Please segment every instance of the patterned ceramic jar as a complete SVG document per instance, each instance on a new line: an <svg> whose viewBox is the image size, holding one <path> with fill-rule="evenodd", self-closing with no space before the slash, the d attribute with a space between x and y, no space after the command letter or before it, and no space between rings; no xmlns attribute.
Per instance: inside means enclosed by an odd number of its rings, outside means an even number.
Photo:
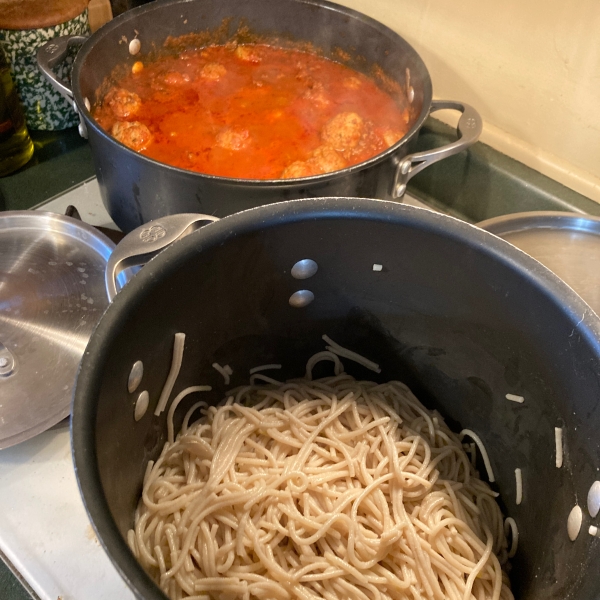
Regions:
<svg viewBox="0 0 600 600"><path fill-rule="evenodd" d="M30 130L52 130L63 129L76 125L80 121L70 103L62 96L46 81L37 67L36 56L37 48L53 38L66 35L85 35L89 34L87 0L0 0L0 42L10 63L12 75L25 110L27 125ZM57 76L68 81L74 56L69 56L57 70Z"/></svg>

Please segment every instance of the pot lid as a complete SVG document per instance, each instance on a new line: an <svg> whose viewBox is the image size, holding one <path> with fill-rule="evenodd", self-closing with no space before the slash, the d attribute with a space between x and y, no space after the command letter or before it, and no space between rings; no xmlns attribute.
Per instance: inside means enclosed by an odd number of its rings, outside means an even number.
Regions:
<svg viewBox="0 0 600 600"><path fill-rule="evenodd" d="M600 218L583 214L551 211L537 211L512 214L494 218L478 223L478 226L504 239L539 261L561 278L600 316Z"/></svg>
<svg viewBox="0 0 600 600"><path fill-rule="evenodd" d="M0 213L0 449L19 443L47 429L68 415L78 366L92 331L108 304L104 281L106 262L115 246L108 238L90 226L71 218L52 213L21 211Z"/></svg>

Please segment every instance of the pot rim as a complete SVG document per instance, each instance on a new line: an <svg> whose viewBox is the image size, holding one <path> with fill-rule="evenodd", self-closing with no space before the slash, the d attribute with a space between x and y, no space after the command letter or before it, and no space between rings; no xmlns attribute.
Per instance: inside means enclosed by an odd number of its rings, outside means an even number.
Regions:
<svg viewBox="0 0 600 600"><path fill-rule="evenodd" d="M565 283L539 262L509 243L477 227L450 216L396 202L359 198L313 198L293 200L262 206L237 213L205 226L174 243L147 264L119 293L101 318L91 337L80 365L73 400L71 426L72 453L78 485L87 512L99 540L117 570L137 596L146 600L165 600L165 596L134 557L117 528L105 499L96 460L95 441L95 394L102 381L100 366L105 364L113 338L136 305L154 290L164 276L178 269L189 253L221 245L231 236L274 226L284 222L334 218L367 219L420 228L461 243L467 249L482 253L512 269L521 277L528 280L567 315L575 331L592 346L600 358L600 319L586 303Z"/></svg>
<svg viewBox="0 0 600 600"><path fill-rule="evenodd" d="M419 114L406 134L394 144L384 151L365 161L337 171L307 177L284 179L247 179L218 176L185 169L161 162L134 151L115 139L97 123L86 107L84 98L81 92L79 82L85 59L98 41L115 30L125 26L140 15L172 5L187 5L195 0L157 0L123 13L106 24L88 38L79 51L74 61L72 73L72 88L74 99L79 113L83 118L88 129L93 129L96 134L115 144L129 155L143 162L181 174L197 176L211 180L217 183L242 186L271 187L283 188L306 184L320 183L358 172L389 159L399 149L410 143L417 135L429 115L433 96L431 78L428 70L419 53L400 35L382 23L362 13L326 0L278 0L298 4L306 4L339 13L369 25L381 33L401 40L412 52L423 73L423 104Z"/></svg>

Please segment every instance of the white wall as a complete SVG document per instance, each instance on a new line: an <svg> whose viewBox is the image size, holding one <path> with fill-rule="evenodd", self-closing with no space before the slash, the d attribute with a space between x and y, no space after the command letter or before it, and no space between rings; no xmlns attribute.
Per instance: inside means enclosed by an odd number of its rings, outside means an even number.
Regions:
<svg viewBox="0 0 600 600"><path fill-rule="evenodd" d="M600 201L600 0L336 0L388 25L409 41L422 56L431 73L435 97L467 101L479 110L485 122L483 141L591 198Z"/></svg>

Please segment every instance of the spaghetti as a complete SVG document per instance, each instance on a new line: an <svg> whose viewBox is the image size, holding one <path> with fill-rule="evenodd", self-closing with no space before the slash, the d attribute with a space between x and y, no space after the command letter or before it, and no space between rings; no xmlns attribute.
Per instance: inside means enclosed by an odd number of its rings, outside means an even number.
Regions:
<svg viewBox="0 0 600 600"><path fill-rule="evenodd" d="M522 501L523 493L522 470L519 468L515 468L515 475L516 491L515 504L520 505Z"/></svg>
<svg viewBox="0 0 600 600"><path fill-rule="evenodd" d="M158 416L165 410L167 403L176 381L182 364L186 334L182 333L175 333L174 340L172 362L170 370L166 381L162 390L155 410L154 415Z"/></svg>
<svg viewBox="0 0 600 600"><path fill-rule="evenodd" d="M495 477L492 469L490 460L484 444L481 439L476 433L469 429L463 429L460 434L461 439L466 435L472 438L481 452L484 463L488 477L490 482L495 482Z"/></svg>
<svg viewBox="0 0 600 600"><path fill-rule="evenodd" d="M216 362L211 365L217 372L221 374L224 379L225 386L230 384L230 378L233 373L232 368L228 365L222 366Z"/></svg>
<svg viewBox="0 0 600 600"><path fill-rule="evenodd" d="M561 468L563 464L563 431L562 427L555 427L555 442L556 450L555 454L556 458L555 460L556 468Z"/></svg>
<svg viewBox="0 0 600 600"><path fill-rule="evenodd" d="M199 401L188 410L177 438L166 443L159 458L148 465L133 530L128 533L128 542L136 557L172 600L213 598L326 600L353 599L513 600L507 578L501 566L508 558L503 516L487 483L480 480L459 439L436 412L425 409L404 384L394 381L383 384L356 380L344 373L337 355L324 351L309 360L306 378L237 388L218 408ZM336 375L312 381L312 369L318 360L333 360ZM168 411L170 441L173 434L173 417L177 406ZM185 390L182 394L201 390L201 386Z"/></svg>
<svg viewBox="0 0 600 600"><path fill-rule="evenodd" d="M377 373L381 372L379 365L357 353L339 345L326 335L322 335L322 339L327 343L326 349L338 356L346 358L355 362Z"/></svg>

